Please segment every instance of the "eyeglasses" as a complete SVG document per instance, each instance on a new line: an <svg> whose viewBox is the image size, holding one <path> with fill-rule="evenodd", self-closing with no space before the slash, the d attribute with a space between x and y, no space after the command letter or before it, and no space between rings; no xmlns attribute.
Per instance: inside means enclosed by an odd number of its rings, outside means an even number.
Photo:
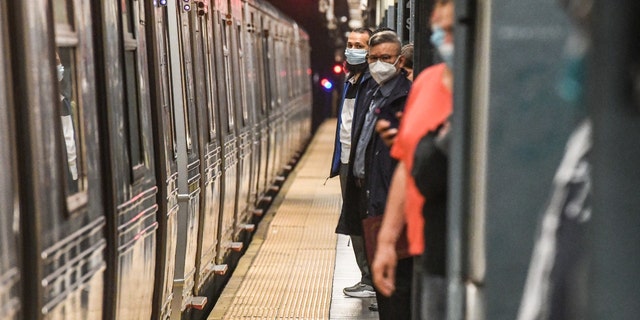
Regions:
<svg viewBox="0 0 640 320"><path fill-rule="evenodd" d="M390 63L394 63L398 55L387 55L375 56L367 55L367 59L368 63L373 63L380 60L384 62Z"/></svg>

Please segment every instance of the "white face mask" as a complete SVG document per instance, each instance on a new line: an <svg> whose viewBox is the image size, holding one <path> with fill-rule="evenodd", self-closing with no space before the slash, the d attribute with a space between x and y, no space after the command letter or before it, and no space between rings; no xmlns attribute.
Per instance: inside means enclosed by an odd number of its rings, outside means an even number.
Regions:
<svg viewBox="0 0 640 320"><path fill-rule="evenodd" d="M58 81L62 81L64 74L64 66L62 64L58 64L57 67L57 75Z"/></svg>
<svg viewBox="0 0 640 320"><path fill-rule="evenodd" d="M398 71L395 66L399 60L400 56L399 55L395 62L392 64L385 62L379 60L373 63L369 64L369 70L371 75L378 84L382 84L391 78L398 73Z"/></svg>

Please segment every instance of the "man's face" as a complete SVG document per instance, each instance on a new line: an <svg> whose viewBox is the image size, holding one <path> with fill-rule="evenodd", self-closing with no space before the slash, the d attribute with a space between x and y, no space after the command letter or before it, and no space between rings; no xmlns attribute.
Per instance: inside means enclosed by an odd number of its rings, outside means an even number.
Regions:
<svg viewBox="0 0 640 320"><path fill-rule="evenodd" d="M397 70L404 66L404 58L400 54L400 49L396 43L381 43L374 46L369 49L369 53L367 59L370 64L377 61L381 61L392 64L396 63L395 66Z"/></svg>
<svg viewBox="0 0 640 320"><path fill-rule="evenodd" d="M370 48L368 47L369 35L366 33L361 33L351 32L348 37L347 42L347 48L350 49L363 49L367 50Z"/></svg>
<svg viewBox="0 0 640 320"><path fill-rule="evenodd" d="M452 43L453 41L454 12L454 7L453 2L450 2L446 4L436 4L432 14L431 21L431 25L441 27L446 34L444 42L447 43Z"/></svg>

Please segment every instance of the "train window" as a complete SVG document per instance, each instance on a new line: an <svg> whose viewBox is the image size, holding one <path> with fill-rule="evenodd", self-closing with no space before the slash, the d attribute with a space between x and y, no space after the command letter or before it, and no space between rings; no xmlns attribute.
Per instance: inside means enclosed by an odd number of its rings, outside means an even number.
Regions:
<svg viewBox="0 0 640 320"><path fill-rule="evenodd" d="M207 121L209 136L209 141L212 142L215 138L215 116L216 102L215 95L216 91L214 78L215 74L214 67L212 61L212 47L213 40L211 37L209 29L205 19L200 19L200 27L202 31L201 35L203 40L203 52L205 67L205 76L207 87L207 96L208 100L207 109Z"/></svg>
<svg viewBox="0 0 640 320"><path fill-rule="evenodd" d="M130 34L133 38L134 19L134 14L133 10L130 10L134 7L131 4L132 0L121 0L122 20L122 27L124 32Z"/></svg>
<svg viewBox="0 0 640 320"><path fill-rule="evenodd" d="M137 75L137 70L135 61L136 57L135 51L127 51L125 54L125 62L126 78L125 82L126 88L127 114L128 118L129 144L130 158L134 166L142 161L140 139L139 110L137 91L137 83L136 79Z"/></svg>
<svg viewBox="0 0 640 320"><path fill-rule="evenodd" d="M79 39L77 34L74 30L75 21L74 16L74 3L70 0L54 0L53 5L56 43L57 47L56 54L56 72L59 96L58 105L61 124L60 141L63 158L60 164L64 167L62 171L68 210L72 211L86 203L87 175L85 138L83 122L83 110L78 88L78 68L76 56Z"/></svg>
<svg viewBox="0 0 640 320"><path fill-rule="evenodd" d="M166 7L161 6L155 8L157 17L156 32L158 39L158 46L159 66L161 75L160 83L162 110L166 115L166 119L169 121L168 128L171 146L174 158L177 157L177 142L175 132L175 120L173 108L171 106L171 98L169 65L168 46L168 39L167 28L165 27L167 10Z"/></svg>
<svg viewBox="0 0 640 320"><path fill-rule="evenodd" d="M214 43L212 58L213 58L212 65L215 66L216 78L215 83L218 91L216 93L220 112L219 116L221 120L225 116L226 108L222 107L228 105L228 83L226 82L225 59L223 45L223 36L220 36L222 32L222 26L223 22L221 18L219 17L220 13L216 12L217 15L214 21L212 34ZM221 121L219 125L222 126L220 130L228 130L224 121Z"/></svg>
<svg viewBox="0 0 640 320"><path fill-rule="evenodd" d="M132 181L137 180L143 173L138 169L142 167L144 151L143 151L142 136L140 132L140 98L138 78L139 77L138 54L138 44L136 38L136 28L132 21L136 21L136 12L134 9L139 1L133 0L121 0L121 9L124 46L124 63L125 99L126 103L125 120L130 164L132 169Z"/></svg>
<svg viewBox="0 0 640 320"><path fill-rule="evenodd" d="M237 76L240 81L241 93L241 101L237 101L240 103L242 110L243 126L248 125L249 114L247 105L246 101L246 97L245 84L243 78L246 74L246 71L244 67L244 59L245 61L242 39L241 32L242 34L242 29L239 22L237 26L236 38L238 49L239 68L240 74Z"/></svg>
<svg viewBox="0 0 640 320"><path fill-rule="evenodd" d="M63 153L66 164L64 172L67 195L72 196L82 191L86 190L87 178L86 171L84 133L82 118L82 111L81 104L79 103L76 77L77 71L75 53L75 48L71 47L59 47L57 50L57 75L59 82L59 104L61 120Z"/></svg>
<svg viewBox="0 0 640 320"><path fill-rule="evenodd" d="M53 8L54 10L54 20L56 24L56 30L59 32L64 30L65 31L74 31L73 10L73 5L71 0L59 0L54 2Z"/></svg>
<svg viewBox="0 0 640 320"><path fill-rule="evenodd" d="M233 87L231 84L231 71L231 65L229 48L228 44L229 42L228 35L229 37L228 27L225 21L222 21L222 32L223 48L225 63L225 79L227 86ZM235 113L233 109L233 96L232 90L227 90L227 115L229 127L228 126L229 133L235 126ZM235 90L237 88L232 88Z"/></svg>

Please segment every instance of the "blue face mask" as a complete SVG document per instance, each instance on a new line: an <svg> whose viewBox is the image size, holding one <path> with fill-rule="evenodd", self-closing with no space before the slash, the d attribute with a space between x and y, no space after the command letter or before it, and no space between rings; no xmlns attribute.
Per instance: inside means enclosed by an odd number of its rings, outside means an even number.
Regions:
<svg viewBox="0 0 640 320"><path fill-rule="evenodd" d="M454 47L452 43L445 43L446 33L441 27L437 26L432 26L432 33L430 41L438 51L439 55L449 68L452 69L453 65Z"/></svg>
<svg viewBox="0 0 640 320"><path fill-rule="evenodd" d="M348 48L346 49L345 50L345 55L347 62L348 63L352 65L358 65L366 62L367 49L352 49Z"/></svg>

